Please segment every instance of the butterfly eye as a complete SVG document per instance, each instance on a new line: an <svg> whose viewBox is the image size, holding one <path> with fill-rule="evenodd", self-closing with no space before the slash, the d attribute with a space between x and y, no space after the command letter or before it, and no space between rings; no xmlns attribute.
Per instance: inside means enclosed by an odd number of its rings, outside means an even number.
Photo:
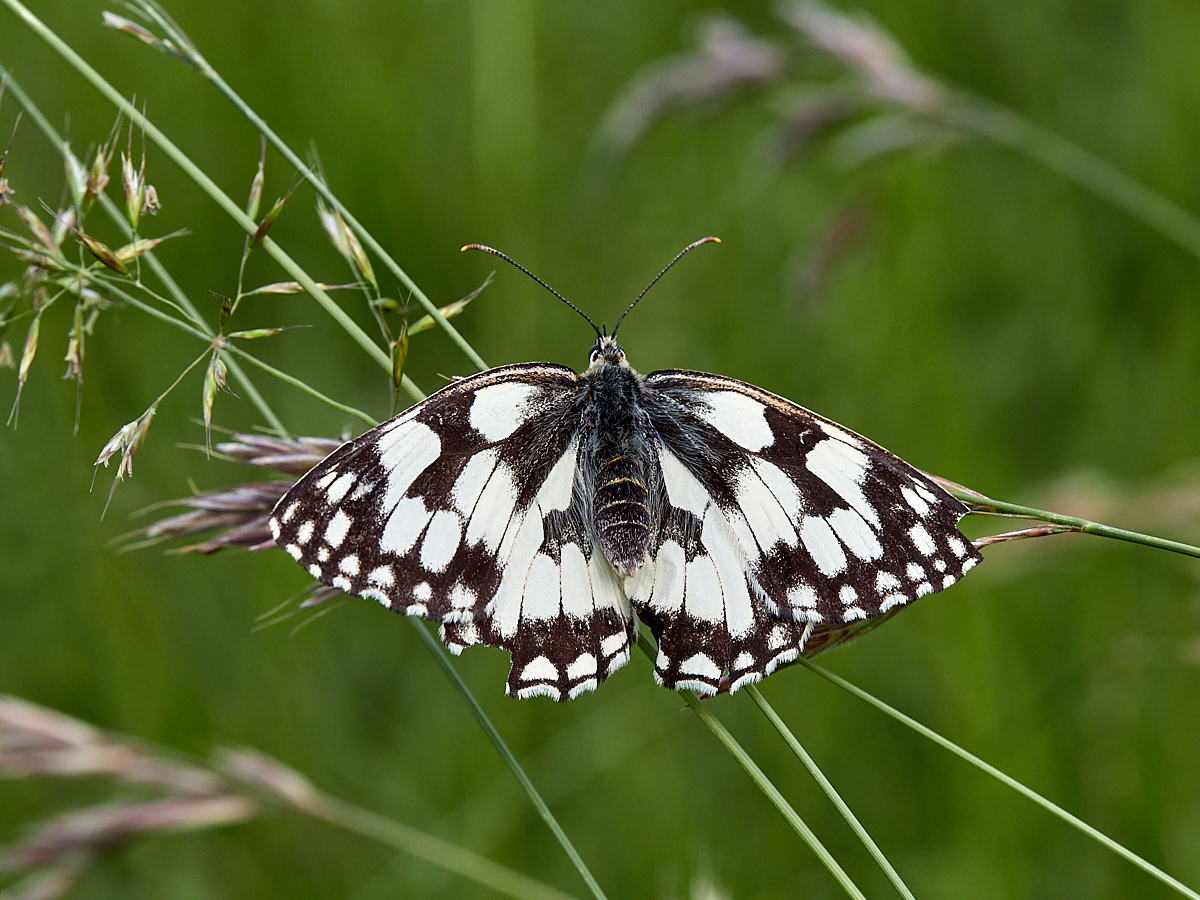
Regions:
<svg viewBox="0 0 1200 900"><path fill-rule="evenodd" d="M594 349L590 355L590 364L595 364L601 357L601 351L598 349Z"/></svg>

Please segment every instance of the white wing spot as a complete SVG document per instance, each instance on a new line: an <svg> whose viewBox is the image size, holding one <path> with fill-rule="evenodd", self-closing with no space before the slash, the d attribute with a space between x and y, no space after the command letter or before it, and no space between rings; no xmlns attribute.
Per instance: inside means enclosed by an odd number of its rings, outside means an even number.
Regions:
<svg viewBox="0 0 1200 900"><path fill-rule="evenodd" d="M948 574L944 576L942 588L947 588L954 584L957 580L955 576L951 574Z"/></svg>
<svg viewBox="0 0 1200 900"><path fill-rule="evenodd" d="M795 608L813 609L817 606L818 598L816 592L811 586L802 583L791 588L788 593L787 598L790 605Z"/></svg>
<svg viewBox="0 0 1200 900"><path fill-rule="evenodd" d="M627 635L623 632L619 632L608 636L601 641L601 652L606 657L610 657L621 652L626 647L627 641Z"/></svg>
<svg viewBox="0 0 1200 900"><path fill-rule="evenodd" d="M711 501L709 494L695 477L671 451L660 446L658 455L664 482L671 504L701 517Z"/></svg>
<svg viewBox="0 0 1200 900"><path fill-rule="evenodd" d="M426 530L421 550L420 561L427 571L437 573L443 572L456 553L461 539L462 531L461 520L456 512L443 509L434 514Z"/></svg>
<svg viewBox="0 0 1200 900"><path fill-rule="evenodd" d="M909 562L906 568L906 574L909 580L916 582L924 580L927 576L925 569L915 562Z"/></svg>
<svg viewBox="0 0 1200 900"><path fill-rule="evenodd" d="M879 558L883 553L883 549L876 535L860 514L852 509L843 508L833 511L828 518L829 524L845 546L858 558L869 561Z"/></svg>
<svg viewBox="0 0 1200 900"><path fill-rule="evenodd" d="M284 524L288 524L300 507L299 501L293 501L280 518Z"/></svg>
<svg viewBox="0 0 1200 900"><path fill-rule="evenodd" d="M465 516L470 516L495 466L497 455L495 450L489 449L475 454L469 459L456 480L451 492L451 497L455 507Z"/></svg>
<svg viewBox="0 0 1200 900"><path fill-rule="evenodd" d="M517 495L517 488L508 467L502 464L495 467L481 493L472 513L466 532L467 542L473 545L482 541L488 552L495 553L500 546L513 518Z"/></svg>
<svg viewBox="0 0 1200 900"><path fill-rule="evenodd" d="M597 672L597 660L589 653L584 653L575 659L567 668L567 677L571 680L575 680L583 677L594 676Z"/></svg>
<svg viewBox="0 0 1200 900"><path fill-rule="evenodd" d="M960 559L964 558L967 554L967 550L965 544L956 536L952 535L947 538L948 545L956 557Z"/></svg>
<svg viewBox="0 0 1200 900"><path fill-rule="evenodd" d="M326 546L321 546L317 552L317 561L323 564L327 562L330 557L330 549Z"/></svg>
<svg viewBox="0 0 1200 900"><path fill-rule="evenodd" d="M721 586L726 627L733 638L741 638L748 634L754 626L754 615L748 589L745 560L739 557L738 546L719 509L714 505L709 508L704 517L701 534L701 544L708 550Z"/></svg>
<svg viewBox="0 0 1200 900"><path fill-rule="evenodd" d="M697 410L701 417L724 435L751 452L759 452L774 443L774 435L766 420L764 404L738 391L713 391L705 394L703 399L707 407Z"/></svg>
<svg viewBox="0 0 1200 900"><path fill-rule="evenodd" d="M299 546L295 544L288 544L285 549L288 554L298 561L300 560L303 552Z"/></svg>
<svg viewBox="0 0 1200 900"><path fill-rule="evenodd" d="M884 613L896 606L902 605L908 602L907 596L899 593L893 593L884 597L881 602L880 608L880 612Z"/></svg>
<svg viewBox="0 0 1200 900"><path fill-rule="evenodd" d="M502 381L479 389L472 400L469 416L470 423L488 442L497 442L508 438L526 420L525 405L540 389L533 385L517 381Z"/></svg>
<svg viewBox="0 0 1200 900"><path fill-rule="evenodd" d="M544 513L554 510L565 511L571 504L578 446L578 440L572 440L567 449L554 465L539 490L535 498Z"/></svg>
<svg viewBox="0 0 1200 900"><path fill-rule="evenodd" d="M360 481L355 487L350 497L351 500L359 500L371 493L376 488L376 483L372 481Z"/></svg>
<svg viewBox="0 0 1200 900"><path fill-rule="evenodd" d="M391 587L394 583L394 574L391 567L385 565L377 567L370 572L368 579L371 583L386 587Z"/></svg>
<svg viewBox="0 0 1200 900"><path fill-rule="evenodd" d="M338 565L339 570L347 575L354 577L359 574L359 560L357 555L352 554L344 557L339 560Z"/></svg>
<svg viewBox="0 0 1200 900"><path fill-rule="evenodd" d="M314 577L319 579L321 578L322 570L321 566L315 563L313 563L308 566L308 570L310 574Z"/></svg>
<svg viewBox="0 0 1200 900"><path fill-rule="evenodd" d="M947 565L946 561L940 557L935 559L933 564L935 569L942 574L946 571Z"/></svg>
<svg viewBox="0 0 1200 900"><path fill-rule="evenodd" d="M847 560L842 547L828 522L822 518L814 516L804 517L800 530L801 541L821 572L827 576L835 575L845 570Z"/></svg>
<svg viewBox="0 0 1200 900"><path fill-rule="evenodd" d="M743 651L739 655L735 661L732 668L735 670L747 669L753 666L755 662L753 656L747 652Z"/></svg>
<svg viewBox="0 0 1200 900"><path fill-rule="evenodd" d="M343 542L352 524L352 520L343 509L338 509L328 523L324 537L325 542L331 547L336 548Z"/></svg>
<svg viewBox="0 0 1200 900"><path fill-rule="evenodd" d="M716 663L707 655L703 653L698 653L681 663L679 670L681 674L690 674L715 679L719 679L721 672Z"/></svg>
<svg viewBox="0 0 1200 900"><path fill-rule="evenodd" d="M559 569L552 558L539 552L533 559L528 571L520 614L523 620L528 619L550 621L561 615Z"/></svg>
<svg viewBox="0 0 1200 900"><path fill-rule="evenodd" d="M878 514L866 498L860 486L866 475L867 456L838 440L828 439L817 443L805 458L805 465L811 473L819 478L843 499L877 530L881 526Z"/></svg>
<svg viewBox="0 0 1200 900"><path fill-rule="evenodd" d="M345 576L337 575L332 577L331 582L332 586L348 593L352 592L351 582Z"/></svg>
<svg viewBox="0 0 1200 900"><path fill-rule="evenodd" d="M654 610L665 613L674 613L682 608L684 597L686 559L683 548L675 541L669 539L662 542L655 560L654 584L649 603Z"/></svg>
<svg viewBox="0 0 1200 900"><path fill-rule="evenodd" d="M893 591L897 590L901 587L901 583L895 575L889 572L881 570L877 573L875 587L878 592L882 594L887 591Z"/></svg>
<svg viewBox="0 0 1200 900"><path fill-rule="evenodd" d="M315 527L315 523L311 519L301 524L298 529L296 535L296 542L302 545L307 544L311 538Z"/></svg>
<svg viewBox="0 0 1200 900"><path fill-rule="evenodd" d="M425 424L411 420L404 422L380 439L376 446L381 465L387 474L384 483L384 495L381 505L381 511L385 516L400 502L418 476L441 455L441 441L437 434Z"/></svg>
<svg viewBox="0 0 1200 900"><path fill-rule="evenodd" d="M917 514L923 518L927 516L930 510L929 503L912 488L906 485L901 488L901 493L904 499Z"/></svg>
<svg viewBox="0 0 1200 900"><path fill-rule="evenodd" d="M429 583L424 581L416 584L413 588L412 595L414 599L422 603L428 602L432 596L432 590Z"/></svg>
<svg viewBox="0 0 1200 900"><path fill-rule="evenodd" d="M428 613L427 607L421 603L416 603L414 604L410 604L404 611L405 615L419 617L425 617Z"/></svg>
<svg viewBox="0 0 1200 900"><path fill-rule="evenodd" d="M858 599L857 591L851 585L844 585L839 592L839 598L842 604L847 607L853 606Z"/></svg>
<svg viewBox="0 0 1200 900"><path fill-rule="evenodd" d="M468 609L473 608L477 601L477 596L474 590L458 581L453 587L450 594L450 601L452 606L456 609Z"/></svg>
<svg viewBox="0 0 1200 900"><path fill-rule="evenodd" d="M867 619L867 613L861 608L856 606L852 606L845 609L843 613L843 620L847 622L855 620Z"/></svg>
<svg viewBox="0 0 1200 900"><path fill-rule="evenodd" d="M338 477L338 472L336 468L334 468L321 477L316 483L316 487L322 490L326 490L331 483Z"/></svg>
<svg viewBox="0 0 1200 900"><path fill-rule="evenodd" d="M380 536L379 544L381 550L402 557L412 548L432 514L426 508L422 497L403 498L391 512Z"/></svg>
<svg viewBox="0 0 1200 900"><path fill-rule="evenodd" d="M927 581L918 585L915 592L918 598L919 597L925 596L933 592L933 586Z"/></svg>
<svg viewBox="0 0 1200 900"><path fill-rule="evenodd" d="M936 545L929 532L919 523L910 528L909 535L916 548L924 555L929 556L933 555L936 550Z"/></svg>
<svg viewBox="0 0 1200 900"><path fill-rule="evenodd" d="M357 475L352 472L346 472L336 479L326 490L328 502L332 505L340 503L357 479Z"/></svg>
<svg viewBox="0 0 1200 900"><path fill-rule="evenodd" d="M558 670L547 656L538 656L523 668L520 678L525 681L557 681L559 676Z"/></svg>
<svg viewBox="0 0 1200 900"><path fill-rule="evenodd" d="M561 601L563 614L582 619L589 617L594 610L593 591L588 570L588 563L579 546L573 543L564 543L560 550L559 576L561 583Z"/></svg>
<svg viewBox="0 0 1200 900"><path fill-rule="evenodd" d="M722 623L724 619L724 605L720 579L715 564L709 556L701 555L688 562L686 566L686 583L684 600L686 611L694 617L708 623Z"/></svg>

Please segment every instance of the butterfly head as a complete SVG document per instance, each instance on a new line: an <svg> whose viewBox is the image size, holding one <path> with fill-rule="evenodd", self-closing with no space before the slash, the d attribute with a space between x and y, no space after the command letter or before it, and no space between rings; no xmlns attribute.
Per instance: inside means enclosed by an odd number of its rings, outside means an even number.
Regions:
<svg viewBox="0 0 1200 900"><path fill-rule="evenodd" d="M624 350L615 340L614 336L604 335L599 335L590 353L588 371L593 372L605 366L614 365L629 369Z"/></svg>

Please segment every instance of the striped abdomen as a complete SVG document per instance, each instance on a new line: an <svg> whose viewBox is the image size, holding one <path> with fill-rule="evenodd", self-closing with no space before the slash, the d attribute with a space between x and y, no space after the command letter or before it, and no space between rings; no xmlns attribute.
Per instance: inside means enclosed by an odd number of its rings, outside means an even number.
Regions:
<svg viewBox="0 0 1200 900"><path fill-rule="evenodd" d="M597 474L593 510L594 523L605 557L622 576L632 576L642 566L648 546L650 528L647 490L645 486L641 466L630 457L615 456L600 464Z"/></svg>

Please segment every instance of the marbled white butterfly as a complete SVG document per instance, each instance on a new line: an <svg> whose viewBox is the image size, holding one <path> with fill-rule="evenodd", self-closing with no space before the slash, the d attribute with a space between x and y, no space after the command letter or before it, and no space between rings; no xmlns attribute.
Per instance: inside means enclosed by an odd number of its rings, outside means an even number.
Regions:
<svg viewBox="0 0 1200 900"><path fill-rule="evenodd" d="M394 611L440 622L442 640L453 653L478 643L504 648L513 659L506 692L519 698L546 695L562 701L589 690L628 661L638 619L648 626L659 644L654 676L663 686L709 694L759 681L780 665L830 646L894 613L912 600L952 585L982 557L955 525L968 510L925 475L881 447L785 399L731 378L671 369L642 376L631 368L615 339L620 323L646 291L627 308L608 336L585 314L533 276L591 323L598 335L583 373L544 362L504 366L456 381L396 417L336 450L288 491L273 510L269 525L276 541L318 580L352 594L375 599Z"/></svg>

